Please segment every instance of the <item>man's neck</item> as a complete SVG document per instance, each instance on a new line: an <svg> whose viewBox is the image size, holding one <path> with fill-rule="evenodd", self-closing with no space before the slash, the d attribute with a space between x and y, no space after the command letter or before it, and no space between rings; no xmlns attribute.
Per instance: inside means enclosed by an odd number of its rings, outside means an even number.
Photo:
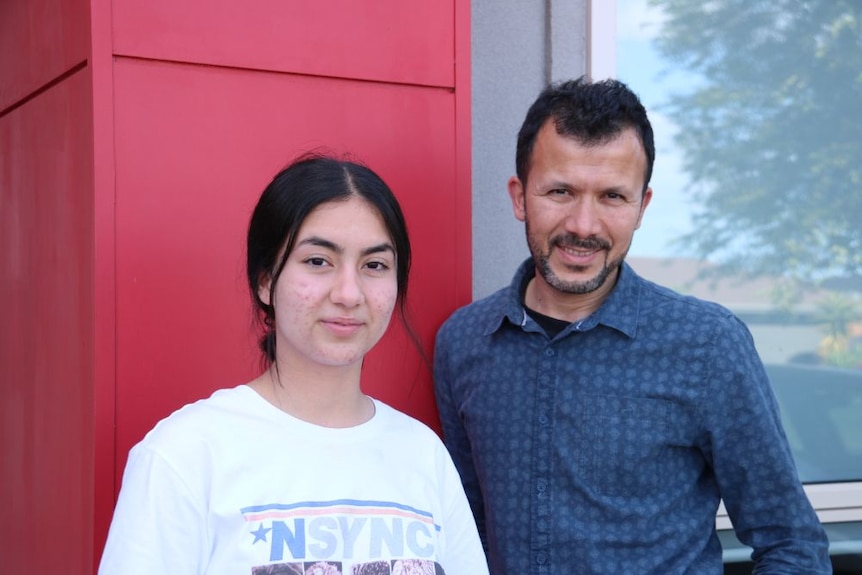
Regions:
<svg viewBox="0 0 862 575"><path fill-rule="evenodd" d="M528 282L524 295L524 306L543 315L570 323L584 319L596 311L610 294L619 276L620 271L618 267L597 290L584 294L575 294L563 292L549 285L538 273Z"/></svg>

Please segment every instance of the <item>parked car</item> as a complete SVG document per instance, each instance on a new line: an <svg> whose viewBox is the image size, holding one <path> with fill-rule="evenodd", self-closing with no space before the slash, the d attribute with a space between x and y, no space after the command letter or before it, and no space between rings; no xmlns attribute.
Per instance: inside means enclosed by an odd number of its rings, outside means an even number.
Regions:
<svg viewBox="0 0 862 575"><path fill-rule="evenodd" d="M800 478L830 540L830 554L835 575L862 575L862 370L848 370L818 366L784 364L766 366L781 409L783 422L796 462ZM717 519L717 526L724 551L725 575L751 574L750 549L736 539L725 510L721 506Z"/></svg>

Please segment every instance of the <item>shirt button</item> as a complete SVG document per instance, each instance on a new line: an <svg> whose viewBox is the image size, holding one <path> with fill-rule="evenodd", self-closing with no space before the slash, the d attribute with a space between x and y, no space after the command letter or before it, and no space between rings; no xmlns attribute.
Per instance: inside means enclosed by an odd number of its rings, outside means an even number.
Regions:
<svg viewBox="0 0 862 575"><path fill-rule="evenodd" d="M536 562L541 565L545 564L547 561L547 557L545 553L538 553L536 557Z"/></svg>
<svg viewBox="0 0 862 575"><path fill-rule="evenodd" d="M547 415L543 414L541 414L538 419L539 419L540 424L545 425L548 423L549 419Z"/></svg>
<svg viewBox="0 0 862 575"><path fill-rule="evenodd" d="M537 489L539 493L544 493L547 487L547 481L543 479L539 479L537 483Z"/></svg>
<svg viewBox="0 0 862 575"><path fill-rule="evenodd" d="M553 349L549 348L545 350L545 355L549 357L553 356L555 355L555 351Z"/></svg>

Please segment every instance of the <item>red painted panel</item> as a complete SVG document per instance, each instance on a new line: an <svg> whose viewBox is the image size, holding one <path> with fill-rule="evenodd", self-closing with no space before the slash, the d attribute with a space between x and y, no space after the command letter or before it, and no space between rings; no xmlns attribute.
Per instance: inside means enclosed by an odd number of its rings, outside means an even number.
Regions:
<svg viewBox="0 0 862 575"><path fill-rule="evenodd" d="M115 307L115 194L113 88L113 57L111 45L111 0L90 0L92 56L88 64L92 79L92 104L90 112L93 133L92 152L93 170L94 256L94 298L97 303L94 315L94 344L95 354L94 377L94 478L94 517L93 530L94 544L91 551L96 566L100 560L114 508L117 485L115 481L116 458L115 435L116 336Z"/></svg>
<svg viewBox="0 0 862 575"><path fill-rule="evenodd" d="M93 219L89 73L84 69L0 118L0 315L0 478L0 511L0 569L4 573L91 573L93 569L93 363Z"/></svg>
<svg viewBox="0 0 862 575"><path fill-rule="evenodd" d="M454 13L452 0L377 0L369 1L343 0L257 0L253 2L213 2L206 0L175 1L171 0L117 0L113 6L115 53L120 55L256 69L449 87L454 86Z"/></svg>
<svg viewBox="0 0 862 575"><path fill-rule="evenodd" d="M471 0L455 0L455 66L456 79L455 104L455 159L456 177L455 218L453 222L456 236L455 241L460 257L455 258L451 264L456 283L456 302L450 312L472 301L472 147L471 116Z"/></svg>
<svg viewBox="0 0 862 575"><path fill-rule="evenodd" d="M452 264L468 256L470 247L456 243L454 221L470 192L456 189L455 100L452 90L123 59L115 63L117 286L117 437L118 473L122 468L127 450L159 419L186 402L208 395L212 390L245 382L257 373L257 357L250 335L250 303L243 280L245 226L256 198L274 173L298 152L321 145L357 154L388 181L404 205L414 243L415 263L411 289L415 326L430 350L434 331L459 301L464 278L457 278ZM368 360L364 380L367 391L433 424L436 418L430 383L430 371L422 367L397 326Z"/></svg>
<svg viewBox="0 0 862 575"><path fill-rule="evenodd" d="M1 0L0 5L0 80L0 114L4 110L87 59L89 49L88 16L90 3L86 0Z"/></svg>

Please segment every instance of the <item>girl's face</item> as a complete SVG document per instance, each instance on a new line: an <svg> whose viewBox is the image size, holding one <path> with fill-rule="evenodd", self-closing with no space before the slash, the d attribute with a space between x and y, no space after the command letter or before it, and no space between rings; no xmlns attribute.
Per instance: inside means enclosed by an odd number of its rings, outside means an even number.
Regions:
<svg viewBox="0 0 862 575"><path fill-rule="evenodd" d="M397 264L394 246L379 214L373 206L358 196L348 200L322 204L309 214L298 230L295 243L272 294L268 283L260 288L260 297L265 302L273 301L277 339L276 357L280 365L294 367L306 365L348 366L361 361L365 355L381 338L387 327L397 299Z"/></svg>

